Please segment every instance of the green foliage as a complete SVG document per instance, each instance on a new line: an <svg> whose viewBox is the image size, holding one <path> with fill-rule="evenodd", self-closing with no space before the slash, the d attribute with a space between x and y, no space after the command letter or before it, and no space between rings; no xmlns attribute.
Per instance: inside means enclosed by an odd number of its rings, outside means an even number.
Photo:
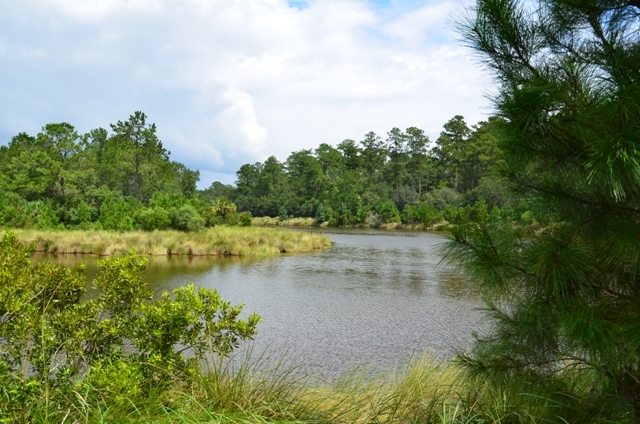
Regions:
<svg viewBox="0 0 640 424"><path fill-rule="evenodd" d="M318 223L322 223L326 221L325 207L321 202L316 209L316 211L315 218Z"/></svg>
<svg viewBox="0 0 640 424"><path fill-rule="evenodd" d="M285 206L283 205L281 205L278 209L278 217L281 222L284 221L286 221L289 217L288 212Z"/></svg>
<svg viewBox="0 0 640 424"><path fill-rule="evenodd" d="M140 397L181 381L187 384L192 381L201 360L210 354L227 355L242 341L255 336L259 316L251 315L245 320L239 318L242 306L233 306L221 299L215 291L187 286L154 300L140 275L147 261L135 255L100 260L100 271L94 281L96 291L86 299L86 280L83 267L69 268L55 264L31 265L29 248L21 245L12 233L7 233L0 242L0 357L0 421L31 422L38 415L46 421L63 421L68 416L107 399L118 406L131 410Z"/></svg>
<svg viewBox="0 0 640 424"><path fill-rule="evenodd" d="M465 215L452 230L455 240L449 247L450 257L463 266L486 291L488 313L493 322L492 331L480 339L471 354L460 358L474 375L502 384L516 380L535 386L558 384L559 391L569 399L576 380L590 386L590 407L607 412L601 420L636 422L640 419L640 306L639 192L640 172L640 121L636 118L640 112L640 52L637 35L639 6L632 2L573 2L562 0L546 0L535 6L516 0L480 0L462 28L468 41L495 73L499 86L494 105L502 118L500 147L504 154L503 170L522 202L515 213L509 204L503 207L500 223ZM569 412L559 411L555 421L573 422ZM541 231L526 232L535 220L541 223Z"/></svg>
<svg viewBox="0 0 640 424"><path fill-rule="evenodd" d="M335 147L323 143L316 149L293 152L283 163L273 156L262 162L240 166L235 187L216 182L204 191L195 190L200 173L171 160L157 133L157 129L142 112L136 112L127 119L110 126L111 132L99 127L82 136L68 123L47 124L36 136L21 133L12 138L8 146L0 146L0 189L9 195L17 195L21 201L10 200L10 205L0 211L0 226L54 228L60 225L70 228L103 228L124 231L134 228L162 228L166 219L160 218L155 223L150 211L142 209L159 207L169 212L190 204L204 220L204 227L247 224L247 220L236 213L248 212L255 216L279 217L284 207L288 216L315 217L321 204L324 209L324 220L336 225L379 223L372 215L357 212L365 205L374 209L382 202L393 201L398 210L424 200L429 201L440 211L452 204L473 203L482 196L492 205L503 206L505 201L491 184L480 185L484 177L494 173L500 162L499 140L503 137L500 119L494 116L469 128L461 116L456 116L444 125L444 130L433 149L423 130L412 126L404 130L393 128L384 140L374 132L368 132L361 141L345 140ZM39 209L29 202L40 201L50 206L57 218L45 211L23 214L23 208ZM217 205L221 198L238 207L235 212L227 213ZM439 181L448 186L453 195L434 190ZM123 197L132 207L115 206ZM88 220L87 206L91 216Z"/></svg>
<svg viewBox="0 0 640 424"><path fill-rule="evenodd" d="M481 198L485 200L490 207L497 206L498 208L502 208L513 200L517 198L509 189L508 181L503 178L492 176L486 176L481 178L477 186L467 193L467 201L474 202Z"/></svg>
<svg viewBox="0 0 640 424"><path fill-rule="evenodd" d="M500 209L496 206L493 206L487 218L489 222L497 222L501 221L502 217L502 213Z"/></svg>
<svg viewBox="0 0 640 424"><path fill-rule="evenodd" d="M0 190L10 195L16 195L28 203L39 201L51 207L58 217L59 223L67 226L83 228L95 227L101 206L105 201L130 196L142 204L147 205L154 193L169 196L183 196L190 199L195 196L199 172L190 170L182 164L170 161L169 155L156 135L155 125L147 123L145 114L136 111L128 120L111 126L113 135L100 128L80 136L69 123L54 123L45 125L36 136L21 133L11 139L8 145L0 147ZM1 214L7 226L50 228L59 225L53 217L38 219L35 215L25 218L7 217L14 212L5 209ZM129 229L130 223L117 219L106 224L106 228ZM17 210L15 199L9 199ZM42 209L34 203L33 208ZM86 214L88 207L91 217Z"/></svg>
<svg viewBox="0 0 640 424"><path fill-rule="evenodd" d="M237 217L237 225L245 227L251 226L252 224L252 216L250 212L243 212L236 215Z"/></svg>
<svg viewBox="0 0 640 424"><path fill-rule="evenodd" d="M388 201L386 202L380 202L376 207L376 212L380 218L383 223L393 223L400 222L400 214L394 202Z"/></svg>
<svg viewBox="0 0 640 424"><path fill-rule="evenodd" d="M438 210L442 211L451 206L460 206L463 202L462 197L452 189L447 187L440 187L442 188L437 188L427 193L423 196L423 200L433 206Z"/></svg>
<svg viewBox="0 0 640 424"><path fill-rule="evenodd" d="M9 192L0 192L0 225L8 227L20 228L34 224L30 219L27 213L28 206L28 202L23 198L17 194Z"/></svg>
<svg viewBox="0 0 640 424"><path fill-rule="evenodd" d="M417 205L407 205L402 212L401 217L404 224L423 224L426 226L430 226L443 220L443 215L432 205L426 202Z"/></svg>
<svg viewBox="0 0 640 424"><path fill-rule="evenodd" d="M166 229L170 226L171 220L168 211L161 207L156 206L156 207L143 208L136 216L136 223L143 229L149 231Z"/></svg>
<svg viewBox="0 0 640 424"><path fill-rule="evenodd" d="M36 201L29 204L30 208L30 213L36 221L34 228L41 229L47 229L58 228L60 223L57 215L54 211L49 204L41 201Z"/></svg>
<svg viewBox="0 0 640 424"><path fill-rule="evenodd" d="M104 229L122 231L129 231L133 230L134 219L133 218L136 207L136 203L134 199L130 198L117 198L119 199L107 198L102 204L100 208L100 221Z"/></svg>
<svg viewBox="0 0 640 424"><path fill-rule="evenodd" d="M182 231L197 231L205 227L205 220L201 217L193 206L189 205L185 205L177 209L172 209L170 213L171 217L172 227Z"/></svg>
<svg viewBox="0 0 640 424"><path fill-rule="evenodd" d="M230 225L251 226L251 215L246 213L238 214L236 205L228 199L224 197L219 197L213 201L206 211L207 215L205 215L206 221L206 226L223 225Z"/></svg>
<svg viewBox="0 0 640 424"><path fill-rule="evenodd" d="M88 204L83 201L81 201L77 207L71 210L69 214L70 216L70 220L71 224L81 226L88 223L92 222L92 211Z"/></svg>
<svg viewBox="0 0 640 424"><path fill-rule="evenodd" d="M498 142L502 138L501 119L492 117L469 128L461 116L456 116L448 122L435 147L429 149L429 139L420 128L410 127L404 130L393 128L384 140L374 132L366 133L362 141L345 140L335 147L322 143L315 151L305 150L294 152L281 164L275 157L270 157L263 163L245 164L238 170L235 190L216 182L215 187L236 203L239 211L249 211L256 216L278 217L283 206L289 216L322 218L331 225L346 226L355 224L378 225L388 217L383 218L376 212L370 214L361 208L368 206L374 211L380 203L393 202L398 211L426 200L441 212L448 206L475 202L488 191L475 192L483 178L496 173L501 164ZM495 203L500 207L505 203L496 189ZM485 183L488 189L496 188Z"/></svg>

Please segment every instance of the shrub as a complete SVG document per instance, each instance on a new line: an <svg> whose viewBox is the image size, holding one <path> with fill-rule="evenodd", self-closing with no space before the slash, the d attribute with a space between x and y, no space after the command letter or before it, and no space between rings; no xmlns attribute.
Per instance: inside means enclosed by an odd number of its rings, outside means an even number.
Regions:
<svg viewBox="0 0 640 424"><path fill-rule="evenodd" d="M171 218L173 228L183 231L197 231L203 229L205 225L205 220L201 217L193 206L185 205L178 209L172 209Z"/></svg>
<svg viewBox="0 0 640 424"><path fill-rule="evenodd" d="M247 227L252 225L252 216L250 212L243 212L238 214L237 213L238 221L238 225L241 226Z"/></svg>
<svg viewBox="0 0 640 424"><path fill-rule="evenodd" d="M387 201L385 202L380 202L376 207L376 211L383 223L389 223L400 222L400 215L398 210L395 204L391 201Z"/></svg>
<svg viewBox="0 0 640 424"><path fill-rule="evenodd" d="M371 225L377 223L378 219L377 215L372 211L372 206L367 204L359 208L356 214L355 219L357 223Z"/></svg>
<svg viewBox="0 0 640 424"><path fill-rule="evenodd" d="M326 217L325 208L323 204L319 203L316 209L315 218L318 223L322 223L326 221Z"/></svg>
<svg viewBox="0 0 640 424"><path fill-rule="evenodd" d="M129 231L133 230L133 216L136 208L133 200L129 199L120 198L116 200L109 198L104 201L100 207L100 221L103 228L108 230Z"/></svg>
<svg viewBox="0 0 640 424"><path fill-rule="evenodd" d="M442 213L435 209L435 207L423 201L419 206L411 205L406 205L401 215L402 222L408 224L415 224L420 223L429 226L443 219Z"/></svg>
<svg viewBox="0 0 640 424"><path fill-rule="evenodd" d="M438 210L443 211L449 206L460 206L463 200L461 195L460 195L452 189L447 187L435 188L432 192L424 194L424 201L434 206Z"/></svg>
<svg viewBox="0 0 640 424"><path fill-rule="evenodd" d="M81 201L76 208L70 210L69 215L69 220L73 225L86 227L86 223L90 223L92 219L92 211L90 207L83 201Z"/></svg>
<svg viewBox="0 0 640 424"><path fill-rule="evenodd" d="M58 216L48 203L46 203L39 201L29 202L29 213L32 217L32 221L35 220L35 224L34 227L40 229L50 229L57 228L60 224Z"/></svg>
<svg viewBox="0 0 640 424"><path fill-rule="evenodd" d="M168 212L164 208L158 207L152 208L144 208L137 214L136 220L139 226L143 229L148 231L159 230L163 230L169 227L171 220Z"/></svg>
<svg viewBox="0 0 640 424"><path fill-rule="evenodd" d="M27 212L28 206L28 202L20 196L14 193L8 192L0 191L0 226L20 228L34 224L30 220L30 218Z"/></svg>
<svg viewBox="0 0 640 424"><path fill-rule="evenodd" d="M281 205L278 209L278 217L280 222L286 221L289 218L288 213L288 212L285 206Z"/></svg>
<svg viewBox="0 0 640 424"><path fill-rule="evenodd" d="M8 233L0 241L0 387L0 422L33 422L35 416L44 416L50 421L67 420L74 423L73 414L97 402L114 402L133 409L137 396L162 390L170 383L182 382L189 384L200 361L210 354L227 355L243 340L253 337L260 318L252 313L246 320L239 319L242 306L232 306L220 298L216 291L186 286L155 299L140 276L147 260L134 254L100 261L100 270L94 281L96 293L85 301L86 283L84 267L70 268L57 264L31 265L30 249L22 245L13 233Z"/></svg>

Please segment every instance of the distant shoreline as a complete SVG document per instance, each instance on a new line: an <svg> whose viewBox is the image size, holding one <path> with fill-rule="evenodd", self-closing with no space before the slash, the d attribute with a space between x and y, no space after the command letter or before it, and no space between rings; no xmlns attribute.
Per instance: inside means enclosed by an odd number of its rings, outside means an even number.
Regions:
<svg viewBox="0 0 640 424"><path fill-rule="evenodd" d="M292 218L282 221L278 218L266 217L254 217L252 220L252 226L257 227L271 227L275 226L282 227L291 227L342 228L363 228L387 230L397 229L398 230L433 231L444 231L449 222L444 221L428 226L421 224L403 224L399 222L375 225L360 224L344 226L331 226L328 222L318 223L316 219L312 218Z"/></svg>

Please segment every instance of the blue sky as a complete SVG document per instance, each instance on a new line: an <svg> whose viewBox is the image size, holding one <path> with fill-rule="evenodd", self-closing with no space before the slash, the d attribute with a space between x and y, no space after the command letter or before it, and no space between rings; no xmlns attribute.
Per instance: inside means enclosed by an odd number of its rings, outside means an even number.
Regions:
<svg viewBox="0 0 640 424"><path fill-rule="evenodd" d="M200 188L216 180L231 184L240 165L264 160L272 154L284 161L290 152L327 143L335 145L347 138L360 140L367 131L377 131L382 137L392 128L422 127L433 140L447 120L460 113L470 124L486 118L492 109L484 96L491 88L491 80L462 45L452 27L453 18L464 8L459 0L428 1L408 0L39 0L0 0L0 144L5 144L18 132L36 133L48 122L70 122L81 133L125 119L139 109L157 124L159 136L174 158L201 172Z"/></svg>

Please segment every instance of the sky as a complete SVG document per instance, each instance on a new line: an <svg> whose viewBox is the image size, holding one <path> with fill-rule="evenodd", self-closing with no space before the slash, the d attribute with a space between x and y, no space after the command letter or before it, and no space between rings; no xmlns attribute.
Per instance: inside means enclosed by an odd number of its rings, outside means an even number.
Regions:
<svg viewBox="0 0 640 424"><path fill-rule="evenodd" d="M371 130L385 138L388 130L414 126L423 129L433 142L438 136L444 123L455 115L462 115L470 125L488 117L492 111L488 96L493 81L455 31L455 22L465 9L463 0L22 0L0 0L0 146L20 132L36 135L46 123L69 122L81 133L127 119L136 111L143 111L157 127L157 134L171 154L171 158L201 172L200 189L217 180L229 185L242 164L263 161L272 154L282 161L293 151L316 148L322 142L335 146L345 139L361 140Z"/></svg>

